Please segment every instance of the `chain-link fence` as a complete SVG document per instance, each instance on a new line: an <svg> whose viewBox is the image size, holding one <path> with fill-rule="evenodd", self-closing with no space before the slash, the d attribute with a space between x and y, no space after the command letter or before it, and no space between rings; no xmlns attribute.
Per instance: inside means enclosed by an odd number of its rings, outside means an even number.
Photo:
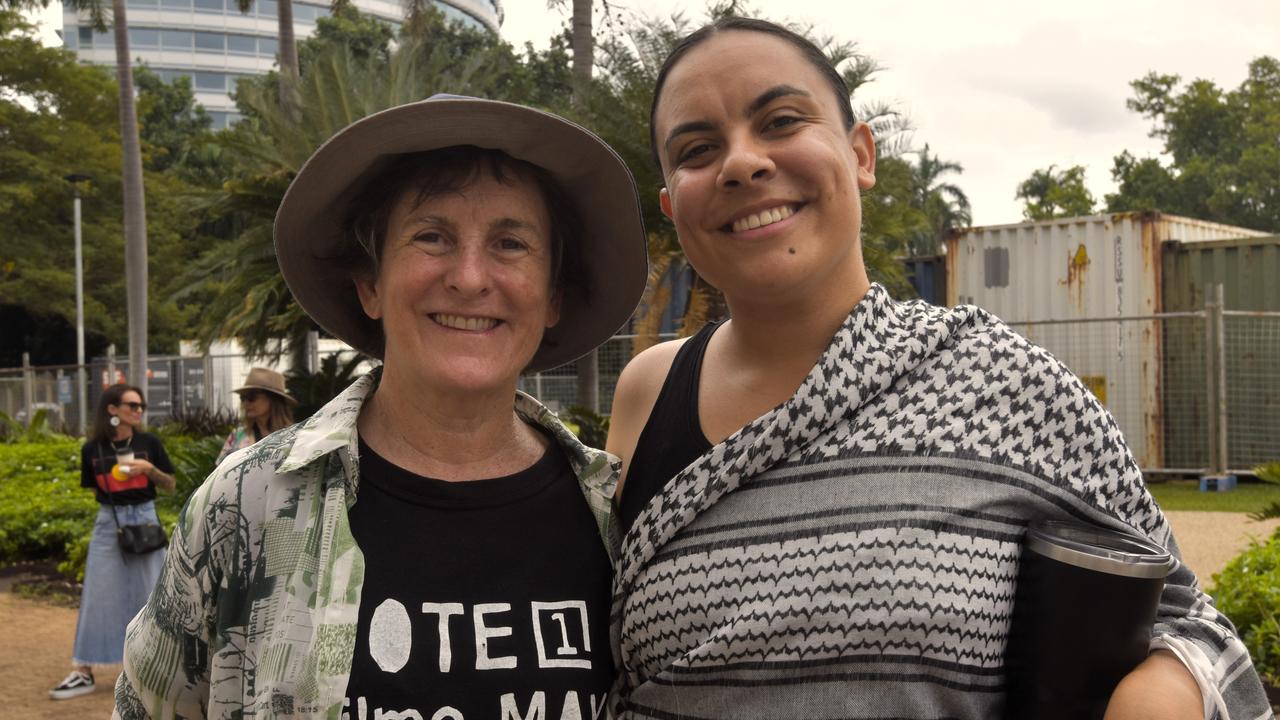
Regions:
<svg viewBox="0 0 1280 720"><path fill-rule="evenodd" d="M239 411L233 389L241 385L250 367L266 367L284 373L289 369L289 360L251 359L235 353L197 356L153 356L148 359L148 379L144 388L148 405L147 421L157 425L176 415L202 410L233 412ZM0 369L0 411L24 424L39 411L44 410L49 426L75 433L80 427L78 365ZM577 404L577 371L573 363L550 371L522 376L518 385L557 412ZM606 414L612 405L613 391L621 370L632 357L636 335L618 335L603 344L598 351L599 410ZM93 412L103 389L111 384L126 381L127 357L92 362L85 366L86 428L93 425ZM354 350L315 350L312 369L320 367L327 356L337 354L341 363L354 356ZM670 339L675 335L663 335L658 339Z"/></svg>
<svg viewBox="0 0 1280 720"><path fill-rule="evenodd" d="M1245 471L1261 463L1280 460L1280 313L1225 311L1217 303L1203 311L1104 319L1013 323L1013 328L1060 359L1091 389L1115 417L1141 466L1147 471L1194 474L1228 470ZM148 419L153 424L179 413L202 409L236 411L234 390L252 366L263 365L239 355L150 358L147 387ZM53 425L75 431L79 417L76 366L0 369L0 410L21 422L43 408ZM519 386L558 412L577 404L577 370L573 364L520 378ZM637 336L619 334L600 347L598 355L599 411L608 413L619 373L632 356ZM127 359L87 365L86 415L89 425L102 387L124 379ZM316 352L314 362L336 351Z"/></svg>
<svg viewBox="0 0 1280 720"><path fill-rule="evenodd" d="M1203 311L1121 318L1011 323L1015 329L1065 363L1113 414L1140 464L1146 471L1171 473L1246 472L1258 464L1280 460L1280 313L1223 311L1218 303Z"/></svg>

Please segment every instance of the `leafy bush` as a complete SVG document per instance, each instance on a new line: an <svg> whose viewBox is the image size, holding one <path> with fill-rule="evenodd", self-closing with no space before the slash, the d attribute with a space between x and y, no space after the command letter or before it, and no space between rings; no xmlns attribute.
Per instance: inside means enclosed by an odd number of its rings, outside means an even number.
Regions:
<svg viewBox="0 0 1280 720"><path fill-rule="evenodd" d="M603 448L608 434L609 424L609 417L596 413L583 406L572 406L559 414L560 419L575 433L583 444L595 448Z"/></svg>
<svg viewBox="0 0 1280 720"><path fill-rule="evenodd" d="M35 412L30 422L25 426L18 420L11 417L5 413L0 412L0 443L21 443L40 442L61 439L68 439L66 435L61 434L54 430L50 421L47 409L40 409Z"/></svg>
<svg viewBox="0 0 1280 720"><path fill-rule="evenodd" d="M80 440L71 437L42 442L27 442L0 446L0 520L0 565L26 560L57 559L59 571L78 580L83 578L84 565L98 505L91 490L79 487ZM177 486L175 493L158 493L156 505L160 521L171 535L179 513L189 496L210 474L225 438L164 435L162 440L174 464Z"/></svg>
<svg viewBox="0 0 1280 720"><path fill-rule="evenodd" d="M1220 610L1226 614L1237 627L1262 678L1272 685L1280 685L1280 528L1265 542L1252 541L1250 547L1228 563L1224 569L1213 577L1214 585L1210 592Z"/></svg>
<svg viewBox="0 0 1280 720"><path fill-rule="evenodd" d="M1262 481L1275 484L1280 484L1280 461L1259 466L1253 469L1255 474ZM1261 511L1250 513L1249 517L1254 520L1262 520L1276 518L1280 518L1280 501L1275 501L1266 506Z"/></svg>
<svg viewBox="0 0 1280 720"><path fill-rule="evenodd" d="M0 564L26 559L59 558L66 555L68 545L90 533L97 508L93 493L81 488L79 482L79 441L67 438L48 442L0 445L0 505Z"/></svg>
<svg viewBox="0 0 1280 720"><path fill-rule="evenodd" d="M366 357L357 353L340 365L339 354L328 355L322 359L318 370L314 374L300 368L287 372L286 389L299 402L292 411L295 421L300 422L308 418L350 385L358 375L357 370Z"/></svg>
<svg viewBox="0 0 1280 720"><path fill-rule="evenodd" d="M166 423L154 431L161 436L181 436L198 438L215 436L225 438L240 421L239 416L231 410L221 409L198 408L194 410L184 411L176 411Z"/></svg>

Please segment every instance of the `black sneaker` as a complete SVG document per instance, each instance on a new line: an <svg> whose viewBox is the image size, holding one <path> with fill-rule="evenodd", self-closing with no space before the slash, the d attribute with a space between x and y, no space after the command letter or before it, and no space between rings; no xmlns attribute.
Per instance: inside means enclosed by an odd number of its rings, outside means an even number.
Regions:
<svg viewBox="0 0 1280 720"><path fill-rule="evenodd" d="M93 692L96 686L92 674L83 673L78 670L74 670L56 687L48 692L52 700L60 700L67 699Z"/></svg>

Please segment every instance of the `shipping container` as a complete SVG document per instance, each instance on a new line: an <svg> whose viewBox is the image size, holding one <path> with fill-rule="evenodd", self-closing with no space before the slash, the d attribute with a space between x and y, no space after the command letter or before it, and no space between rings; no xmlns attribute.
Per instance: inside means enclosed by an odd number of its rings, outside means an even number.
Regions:
<svg viewBox="0 0 1280 720"><path fill-rule="evenodd" d="M1230 468L1245 469L1280 458L1280 355L1280 316L1226 315L1222 354L1227 396L1227 455ZM1280 314L1280 235L1196 243L1166 242L1162 250L1162 300L1166 312L1202 310L1215 285L1222 285L1225 311ZM1204 381L1187 363L1180 363L1169 349L1178 347L1187 357L1206 352L1205 333L1188 330L1170 339L1164 358L1166 394L1189 398L1188 413L1198 416L1207 415L1210 398L1206 392L1194 392ZM1194 430L1175 424L1168 426L1167 463L1184 464L1192 460L1189 449L1197 446Z"/></svg>
<svg viewBox="0 0 1280 720"><path fill-rule="evenodd" d="M1111 214L965 229L947 239L947 304L975 304L995 314L1069 366L1113 413L1142 468L1173 468L1164 455L1170 438L1164 413L1171 407L1178 413L1173 422L1189 427L1183 434L1204 438L1203 419L1182 408L1183 398L1165 398L1163 346L1167 338L1183 338L1196 319L1155 321L1148 318L1162 311L1162 250L1166 242L1186 244L1265 235L1248 229L1152 212ZM1208 448L1193 447L1188 450L1200 457Z"/></svg>
<svg viewBox="0 0 1280 720"><path fill-rule="evenodd" d="M920 298L934 305L945 305L947 300L946 267L944 257L940 255L928 256L909 257L902 260L907 278Z"/></svg>

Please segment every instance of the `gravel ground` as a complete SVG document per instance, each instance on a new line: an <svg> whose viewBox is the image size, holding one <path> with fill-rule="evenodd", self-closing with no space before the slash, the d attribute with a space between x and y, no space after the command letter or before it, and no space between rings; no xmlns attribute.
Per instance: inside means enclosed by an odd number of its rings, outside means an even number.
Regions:
<svg viewBox="0 0 1280 720"><path fill-rule="evenodd" d="M11 581L0 583L0 674L6 702L3 716L36 720L74 718L105 720L110 717L112 706L111 690L120 667L100 668L97 673L98 691L82 697L55 702L48 699L47 691L67 674L77 615L75 610L33 601L8 592ZM1246 547L1251 537L1263 539L1280 526L1280 520L1251 522L1245 514L1213 512L1167 512L1183 552L1184 560L1200 577L1203 585L1211 585L1211 575L1221 570L1227 561Z"/></svg>

